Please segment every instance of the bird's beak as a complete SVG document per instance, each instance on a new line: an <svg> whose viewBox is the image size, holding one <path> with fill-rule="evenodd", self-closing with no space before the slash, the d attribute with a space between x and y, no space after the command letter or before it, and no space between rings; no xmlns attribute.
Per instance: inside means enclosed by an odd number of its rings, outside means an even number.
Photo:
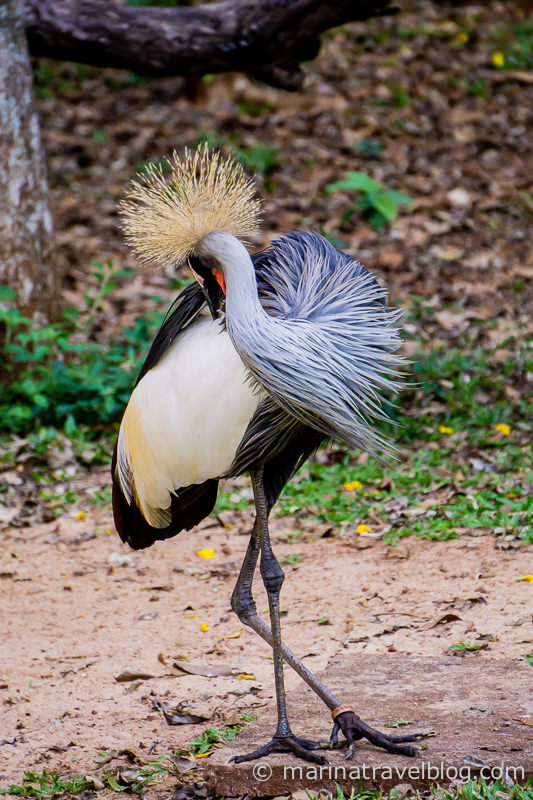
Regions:
<svg viewBox="0 0 533 800"><path fill-rule="evenodd" d="M193 275L193 276L198 283L203 289L204 283L204 278L199 275L193 268L189 262L189 267Z"/></svg>
<svg viewBox="0 0 533 800"><path fill-rule="evenodd" d="M212 317L215 321L218 317L221 303L223 295L223 291L215 276L211 273L203 281L201 285Z"/></svg>
<svg viewBox="0 0 533 800"><path fill-rule="evenodd" d="M213 319L217 319L219 310L221 305L222 297L226 292L224 277L220 269L209 267L202 263L201 259L193 255L189 256L189 266L193 275L201 287L209 307Z"/></svg>

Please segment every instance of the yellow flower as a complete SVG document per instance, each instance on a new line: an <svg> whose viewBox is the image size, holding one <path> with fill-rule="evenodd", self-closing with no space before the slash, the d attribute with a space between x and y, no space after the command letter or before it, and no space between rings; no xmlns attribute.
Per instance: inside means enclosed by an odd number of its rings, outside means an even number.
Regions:
<svg viewBox="0 0 533 800"><path fill-rule="evenodd" d="M196 555L202 558L207 559L211 559L216 557L216 555L213 549L209 548L207 548L196 551Z"/></svg>
<svg viewBox="0 0 533 800"><path fill-rule="evenodd" d="M454 431L452 427L441 425L438 430L439 430L439 433L444 434L449 434L447 435L453 434Z"/></svg>
<svg viewBox="0 0 533 800"><path fill-rule="evenodd" d="M493 427L504 436L508 436L511 432L511 428L508 424L502 423L497 424Z"/></svg>
<svg viewBox="0 0 533 800"><path fill-rule="evenodd" d="M356 529L357 534L362 534L367 533L371 531L371 527L367 525L363 524L359 524Z"/></svg>
<svg viewBox="0 0 533 800"><path fill-rule="evenodd" d="M82 510L75 515L75 519L77 520L81 520L85 519L86 515L86 512Z"/></svg>
<svg viewBox="0 0 533 800"><path fill-rule="evenodd" d="M355 481L349 482L344 484L344 488L348 491L353 491L357 489L361 489L363 485L360 481L356 480Z"/></svg>
<svg viewBox="0 0 533 800"><path fill-rule="evenodd" d="M518 581L524 581L533 584L533 575L524 575L516 579Z"/></svg>
<svg viewBox="0 0 533 800"><path fill-rule="evenodd" d="M469 41L469 37L470 38L468 33L464 31L460 31L456 36L455 38L457 42L461 45L465 44Z"/></svg>
<svg viewBox="0 0 533 800"><path fill-rule="evenodd" d="M249 674L240 674L236 676L238 680L246 679L251 680L255 680L254 676L253 676Z"/></svg>
<svg viewBox="0 0 533 800"><path fill-rule="evenodd" d="M505 60L504 54L500 52L496 52L492 54L491 60L494 67L500 69L504 66Z"/></svg>
<svg viewBox="0 0 533 800"><path fill-rule="evenodd" d="M196 754L196 758L204 758L210 756L212 753L212 751L207 751L207 752L199 754Z"/></svg>
<svg viewBox="0 0 533 800"><path fill-rule="evenodd" d="M205 623L201 623L200 628L201 631L205 632L209 632L210 630L209 626Z"/></svg>

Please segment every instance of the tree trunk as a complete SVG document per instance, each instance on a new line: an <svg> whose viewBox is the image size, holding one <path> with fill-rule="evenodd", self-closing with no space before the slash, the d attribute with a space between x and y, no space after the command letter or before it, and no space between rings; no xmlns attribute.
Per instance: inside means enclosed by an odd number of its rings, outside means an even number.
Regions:
<svg viewBox="0 0 533 800"><path fill-rule="evenodd" d="M34 105L31 68L25 34L23 0L0 0L0 267L0 285L8 285L18 292L18 307L28 314L38 309L48 314L54 301L56 280L50 258L52 225L47 205L47 181L41 150L39 124Z"/></svg>
<svg viewBox="0 0 533 800"><path fill-rule="evenodd" d="M144 76L199 76L214 72L242 71L276 87L295 90L301 88L303 79L300 63L315 58L320 48L320 36L324 31L348 22L391 13L391 0L230 0L192 7L136 7L112 3L107 0L26 0L26 26L31 55L79 62L104 67L126 68Z"/></svg>

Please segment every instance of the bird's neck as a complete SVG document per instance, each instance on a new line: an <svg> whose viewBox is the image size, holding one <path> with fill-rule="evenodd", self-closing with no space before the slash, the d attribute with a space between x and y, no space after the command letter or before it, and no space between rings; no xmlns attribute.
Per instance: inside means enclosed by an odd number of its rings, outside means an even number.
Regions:
<svg viewBox="0 0 533 800"><path fill-rule="evenodd" d="M237 340L239 336L239 332L251 328L256 329L264 327L269 318L265 313L259 300L254 266L251 258L247 250L239 240L229 234L213 234L217 239L217 253L219 260L223 267L224 278L226 286L226 323L229 334L238 350Z"/></svg>

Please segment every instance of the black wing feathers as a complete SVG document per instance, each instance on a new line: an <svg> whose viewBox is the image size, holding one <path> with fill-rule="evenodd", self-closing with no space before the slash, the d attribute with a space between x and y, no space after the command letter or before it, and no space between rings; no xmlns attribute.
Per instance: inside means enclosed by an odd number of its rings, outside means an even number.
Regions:
<svg viewBox="0 0 533 800"><path fill-rule="evenodd" d="M146 359L138 375L135 386L139 383L146 373L155 366L170 346L176 337L196 316L205 302L205 297L199 284L195 281L184 289L175 300L153 341ZM175 306L174 310L170 313L173 306Z"/></svg>
<svg viewBox="0 0 533 800"><path fill-rule="evenodd" d="M150 526L134 502L129 504L122 491L115 475L117 445L115 445L112 462L113 496L113 509L115 525L122 541L126 542L134 549L141 549L152 545L155 541L170 538L184 529L190 529L211 513L216 501L218 486L218 480L212 480L182 488L172 498L170 507L172 518L170 525L161 529ZM165 319L153 342L136 381L136 386L144 375L157 364L177 336L196 316L205 302L205 297L200 286L196 282L185 288L173 303L174 309Z"/></svg>
<svg viewBox="0 0 533 800"><path fill-rule="evenodd" d="M218 480L209 480L200 484L196 484L180 489L172 498L170 507L172 518L170 525L165 528L155 528L151 527L133 501L130 505L121 490L118 482L115 478L116 455L117 445L115 445L112 463L113 487L112 499L115 526L123 542L127 542L133 549L143 549L149 547L158 540L163 540L174 536L184 529L189 530L210 514L216 502L218 487Z"/></svg>

